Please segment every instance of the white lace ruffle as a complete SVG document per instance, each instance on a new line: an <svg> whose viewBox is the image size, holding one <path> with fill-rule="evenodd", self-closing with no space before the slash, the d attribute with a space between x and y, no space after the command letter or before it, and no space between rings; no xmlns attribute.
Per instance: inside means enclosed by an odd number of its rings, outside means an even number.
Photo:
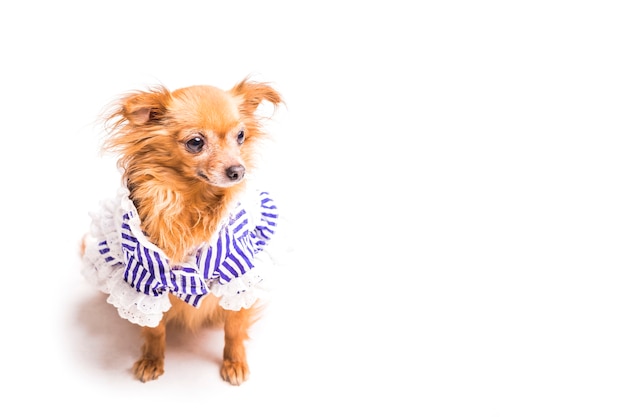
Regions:
<svg viewBox="0 0 626 417"><path fill-rule="evenodd" d="M90 235L86 238L82 272L86 279L101 291L109 295L106 301L116 307L120 316L140 326L156 327L166 311L170 309L171 305L167 292L157 296L148 295L138 291L124 280L125 265L108 263L104 255L100 253L99 243L106 240L110 252L107 254L119 260L125 259L121 248L121 237L120 230L123 214L135 208L128 196L128 191L122 188L116 200L108 200L101 203L100 212L90 214L92 221ZM268 297L267 273L274 261L264 249L255 256L255 267L243 275L224 283L214 280L208 283L211 293L220 298L219 305L225 309L238 311L242 308L249 308L259 299ZM144 234L135 237L150 245Z"/></svg>
<svg viewBox="0 0 626 417"><path fill-rule="evenodd" d="M267 298L269 291L269 283L267 277L270 276L268 269L272 266L273 262L270 256L264 250L255 255L255 267L246 273L226 283L221 283L216 280L212 281L209 285L212 294L220 298L219 305L225 309L229 310L238 311L243 308L250 308L257 300Z"/></svg>

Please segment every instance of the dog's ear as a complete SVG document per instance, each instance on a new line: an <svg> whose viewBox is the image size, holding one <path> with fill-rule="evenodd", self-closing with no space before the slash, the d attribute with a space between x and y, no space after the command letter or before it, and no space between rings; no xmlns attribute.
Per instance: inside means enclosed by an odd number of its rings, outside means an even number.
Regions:
<svg viewBox="0 0 626 417"><path fill-rule="evenodd" d="M171 100L171 93L164 87L155 87L148 91L144 92L138 92L127 95L122 101L122 116L133 125L145 125L154 122L158 122L165 114L167 107Z"/></svg>
<svg viewBox="0 0 626 417"><path fill-rule="evenodd" d="M267 101L271 103L276 107L283 102L281 95L267 83L254 82L246 78L231 89L230 92L239 102L239 107L246 113L253 114L262 101Z"/></svg>

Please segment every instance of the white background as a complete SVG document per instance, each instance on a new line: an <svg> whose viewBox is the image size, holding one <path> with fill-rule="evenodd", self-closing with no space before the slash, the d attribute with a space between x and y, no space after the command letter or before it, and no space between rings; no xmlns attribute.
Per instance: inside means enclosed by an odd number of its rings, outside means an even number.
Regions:
<svg viewBox="0 0 626 417"><path fill-rule="evenodd" d="M229 415L343 415L502 416L623 416L626 412L625 196L626 14L617 1L266 2L141 1L4 3L0 8L1 141L3 290L2 297L2 406L28 415L35 410L74 411L91 415L217 415L228 411ZM98 153L102 137L98 117L104 106L121 93L160 83L172 89L194 84L209 84L228 89L246 76L271 83L287 100L269 127L273 137L265 169L287 218L292 248L276 284L272 304L249 344L250 380L242 387L231 387L219 379L222 333L170 334L165 375L147 385L133 380L129 369L139 353L139 329L124 321L81 277L77 251L79 239L89 226L89 213L120 184L114 160Z"/></svg>

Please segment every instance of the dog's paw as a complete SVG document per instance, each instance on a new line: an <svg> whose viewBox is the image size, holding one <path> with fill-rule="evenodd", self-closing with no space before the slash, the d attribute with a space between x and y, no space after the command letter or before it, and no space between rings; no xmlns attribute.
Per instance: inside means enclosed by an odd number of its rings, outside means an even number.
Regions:
<svg viewBox="0 0 626 417"><path fill-rule="evenodd" d="M140 358L133 366L133 372L137 379L143 382L146 382L151 380L155 380L164 373L164 362L162 359Z"/></svg>
<svg viewBox="0 0 626 417"><path fill-rule="evenodd" d="M229 360L224 360L221 369L220 373L222 378L226 381L233 385L240 385L247 380L249 375L249 370L247 362L237 362Z"/></svg>

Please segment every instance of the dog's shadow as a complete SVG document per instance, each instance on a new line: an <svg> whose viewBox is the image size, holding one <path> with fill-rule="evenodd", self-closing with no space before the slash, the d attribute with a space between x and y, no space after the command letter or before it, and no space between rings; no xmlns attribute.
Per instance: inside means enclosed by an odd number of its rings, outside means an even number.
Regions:
<svg viewBox="0 0 626 417"><path fill-rule="evenodd" d="M75 336L80 339L71 344L76 350L73 355L74 359L83 362L83 366L103 371L124 371L131 375L133 363L139 358L143 341L141 335L141 327L130 322L120 317L115 307L106 302L107 295L100 293L95 293L87 296L79 302L71 318ZM215 364L222 363L221 352L223 337L223 330L210 328L203 329L195 333L173 326L168 326L166 341L166 363L177 357L192 357Z"/></svg>

